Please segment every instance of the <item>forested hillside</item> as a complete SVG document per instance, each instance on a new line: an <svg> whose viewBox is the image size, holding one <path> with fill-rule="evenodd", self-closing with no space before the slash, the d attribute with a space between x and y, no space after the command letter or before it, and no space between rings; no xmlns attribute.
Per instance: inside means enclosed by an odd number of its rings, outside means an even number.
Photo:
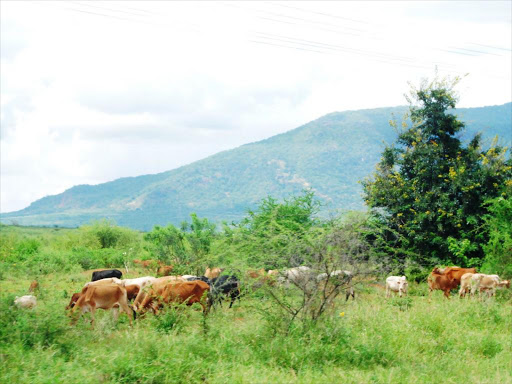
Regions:
<svg viewBox="0 0 512 384"><path fill-rule="evenodd" d="M178 223L189 218L191 212L215 221L240 219L248 209L254 208L261 199L269 195L279 199L299 192L310 187L325 204L322 210L324 214L330 211L362 209L361 187L357 182L372 173L385 145L393 142L398 135L388 122L394 117L399 120L408 107L395 107L331 113L293 130L259 142L248 144L164 173L119 179L99 185L78 185L58 195L46 197L19 211L0 215L2 222L18 224L76 226L104 217L115 220L118 224L147 231L156 224ZM487 143L497 134L507 146L512 142L512 102L503 105L457 110L457 115L468 125L461 138L468 141L475 132L482 132Z"/></svg>

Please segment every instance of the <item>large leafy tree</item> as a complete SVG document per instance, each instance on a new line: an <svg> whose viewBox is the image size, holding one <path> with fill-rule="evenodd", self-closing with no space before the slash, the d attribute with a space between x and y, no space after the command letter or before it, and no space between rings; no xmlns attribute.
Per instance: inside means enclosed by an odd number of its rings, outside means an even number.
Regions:
<svg viewBox="0 0 512 384"><path fill-rule="evenodd" d="M394 254L399 259L411 258L426 266L441 262L468 265L480 265L484 256L483 245L487 242L486 232L481 230L487 209L483 202L506 193L507 185L511 184L511 161L507 157L507 149L498 145L497 138L488 149L482 149L481 136L476 134L466 146L461 142L460 136L465 124L453 113L457 100L454 88L459 79L436 79L430 82L424 81L417 90L413 88L408 100L411 104L408 115L404 117L397 141L384 149L381 160L373 176L363 182L366 203L389 228L387 238L394 248L400 250Z"/></svg>

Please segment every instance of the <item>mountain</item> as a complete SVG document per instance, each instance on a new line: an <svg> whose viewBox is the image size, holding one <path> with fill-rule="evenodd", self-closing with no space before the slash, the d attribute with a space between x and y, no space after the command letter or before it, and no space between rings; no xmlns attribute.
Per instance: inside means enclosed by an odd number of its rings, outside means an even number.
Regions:
<svg viewBox="0 0 512 384"><path fill-rule="evenodd" d="M97 185L77 185L60 194L43 198L20 211L1 214L1 222L28 225L45 225L76 226L105 217L115 220L120 225L148 231L155 224L179 223L188 219L191 212L215 221L237 221L267 195L282 199L305 188L313 188L326 205L323 211L363 209L359 181L372 173L385 143L395 141L396 133L388 124L393 115L399 120L408 107L395 107L331 113L291 131L220 153L176 169L158 174L124 178ZM481 132L488 142L497 134L508 147L512 141L512 102L505 105L455 110L457 114L468 126L461 139L468 141L474 133Z"/></svg>

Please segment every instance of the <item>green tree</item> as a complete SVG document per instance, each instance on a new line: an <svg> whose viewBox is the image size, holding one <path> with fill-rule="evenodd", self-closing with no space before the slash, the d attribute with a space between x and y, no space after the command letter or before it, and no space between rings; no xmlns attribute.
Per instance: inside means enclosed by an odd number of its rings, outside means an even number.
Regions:
<svg viewBox="0 0 512 384"><path fill-rule="evenodd" d="M306 244L297 240L303 239L308 230L317 222L314 216L318 211L320 204L312 191L304 191L301 195L292 197L281 202L269 196L261 201L257 209L249 211L247 216L238 224L233 227L224 226L224 241L223 246L226 252L232 252L234 257L238 255L243 255L248 264L258 268L263 267L270 269L285 267L291 264L302 265L304 253L296 244Z"/></svg>
<svg viewBox="0 0 512 384"><path fill-rule="evenodd" d="M198 258L206 256L210 251L211 244L215 236L216 225L208 220L207 218L200 218L194 213L191 214L191 224L185 221L181 223L181 228L184 233L193 253Z"/></svg>
<svg viewBox="0 0 512 384"><path fill-rule="evenodd" d="M179 265L189 258L188 257L185 245L185 235L180 229L171 224L164 227L156 226L149 232L144 235L144 239L149 243L149 250L157 259L167 263L171 262Z"/></svg>
<svg viewBox="0 0 512 384"><path fill-rule="evenodd" d="M454 89L459 80L441 80L436 78L431 82L423 81L418 90L413 88L408 100L411 105L408 116L404 117L397 141L384 149L381 160L373 176L363 182L366 204L387 224L388 232L386 237L397 251L395 258L402 263L407 257L424 265L431 265L439 262L460 264L465 266L480 265L484 255L483 246L487 241L486 234L479 229L484 223L484 215L488 212L483 203L487 200L499 196L503 186L511 180L511 161L506 157L507 149L497 145L497 138L488 150L482 149L480 134L473 137L467 146L458 139L465 126L453 113L458 98ZM392 126L396 127L397 123L392 121Z"/></svg>
<svg viewBox="0 0 512 384"><path fill-rule="evenodd" d="M489 238L488 242L484 247L486 257L484 262L483 269L486 272L498 273L502 278L512 278L512 196L507 198L500 197L489 202L488 208L489 214L485 216L485 228ZM512 182L510 186L512 190Z"/></svg>

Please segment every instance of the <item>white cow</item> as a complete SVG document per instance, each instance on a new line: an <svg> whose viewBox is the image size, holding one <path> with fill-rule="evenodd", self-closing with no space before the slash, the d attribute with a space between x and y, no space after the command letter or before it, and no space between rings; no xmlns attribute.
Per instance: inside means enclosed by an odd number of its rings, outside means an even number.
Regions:
<svg viewBox="0 0 512 384"><path fill-rule="evenodd" d="M125 287L129 285L136 285L141 289L147 285L150 284L156 280L156 277L149 276L145 276L143 277L136 278L130 279L125 279L121 280L121 284Z"/></svg>
<svg viewBox="0 0 512 384"><path fill-rule="evenodd" d="M466 273L462 275L460 280L461 284L460 283L459 297L462 297L469 293L471 294L471 285L473 273Z"/></svg>
<svg viewBox="0 0 512 384"><path fill-rule="evenodd" d="M391 291L396 292L398 292L400 297L402 297L402 294L407 294L407 288L408 284L406 278L406 276L389 276L386 280L386 297L389 297L391 295Z"/></svg>
<svg viewBox="0 0 512 384"><path fill-rule="evenodd" d="M336 271L332 271L329 275L331 279L334 278L346 280L350 281L352 278L352 272L344 270L334 270ZM327 279L328 275L327 273L322 273L316 276L317 281L323 281Z"/></svg>
<svg viewBox="0 0 512 384"><path fill-rule="evenodd" d="M339 284L345 283L348 284L351 282L353 275L351 271L343 270L334 270L329 275L326 273L322 273L316 276L317 283L327 280L328 276L330 281L334 281L333 280ZM351 295L354 300L355 298L355 293L353 288L350 284L346 291L346 301Z"/></svg>
<svg viewBox="0 0 512 384"><path fill-rule="evenodd" d="M34 308L37 304L37 300L35 296L31 295L27 295L20 297L16 296L14 302L14 304L19 308Z"/></svg>
<svg viewBox="0 0 512 384"><path fill-rule="evenodd" d="M498 275L484 275L481 280L478 288L481 293L485 291L490 298L495 295L496 289L502 287L506 288L510 288L510 281L506 280L501 280Z"/></svg>
<svg viewBox="0 0 512 384"><path fill-rule="evenodd" d="M283 271L282 275L278 278L278 282L283 283L288 286L290 282L298 286L303 287L313 278L314 280L313 272L310 267L304 266L300 266Z"/></svg>

